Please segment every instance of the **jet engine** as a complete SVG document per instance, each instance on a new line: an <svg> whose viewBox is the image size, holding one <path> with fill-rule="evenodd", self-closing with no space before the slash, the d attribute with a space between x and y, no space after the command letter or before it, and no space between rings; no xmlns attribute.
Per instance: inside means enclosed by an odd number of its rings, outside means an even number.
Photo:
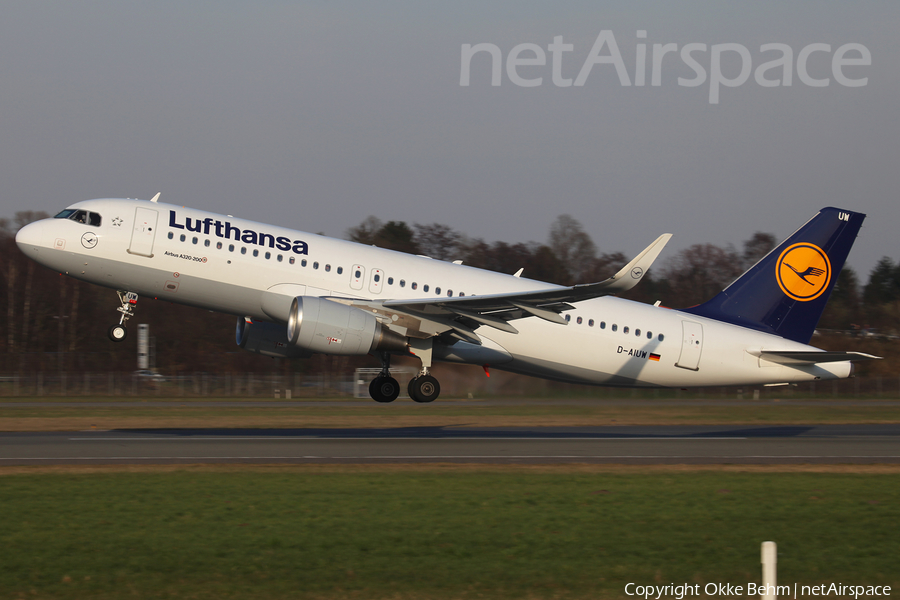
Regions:
<svg viewBox="0 0 900 600"><path fill-rule="evenodd" d="M288 319L287 338L293 347L309 352L340 355L364 355L374 351L407 353L407 338L383 326L372 314L356 308L321 298L309 296L299 296L293 299Z"/></svg>
<svg viewBox="0 0 900 600"><path fill-rule="evenodd" d="M236 327L236 342L242 348L248 351L272 357L287 358L305 358L311 356L312 352L306 351L290 344L287 338L285 326L261 321L252 321L248 318L238 317Z"/></svg>

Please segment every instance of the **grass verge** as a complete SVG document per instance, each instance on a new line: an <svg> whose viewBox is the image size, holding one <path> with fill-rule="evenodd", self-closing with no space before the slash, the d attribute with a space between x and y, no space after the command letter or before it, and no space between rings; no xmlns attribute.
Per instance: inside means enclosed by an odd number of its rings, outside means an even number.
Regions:
<svg viewBox="0 0 900 600"><path fill-rule="evenodd" d="M146 406L139 402L127 407L0 407L0 431L35 431L105 429L222 427L261 428L310 428L455 427L647 425L742 425L900 423L900 406L893 403L857 405L851 402L777 403L741 404L728 402L700 405L635 401L623 404L553 404L483 405L463 403L436 403L428 406L405 402L365 407L346 406L336 403L334 407L214 407Z"/></svg>
<svg viewBox="0 0 900 600"><path fill-rule="evenodd" d="M14 471L0 478L0 597L99 598L624 598L624 584L759 582L759 543L770 539L779 543L779 582L900 585L896 523L900 521L900 475L895 471L839 472L652 468L387 468L382 467L170 468L163 469Z"/></svg>

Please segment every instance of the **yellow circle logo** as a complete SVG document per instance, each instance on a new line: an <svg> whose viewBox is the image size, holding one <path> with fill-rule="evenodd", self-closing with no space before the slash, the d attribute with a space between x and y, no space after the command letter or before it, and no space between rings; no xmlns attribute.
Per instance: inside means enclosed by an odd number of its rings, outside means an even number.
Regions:
<svg viewBox="0 0 900 600"><path fill-rule="evenodd" d="M831 266L827 254L819 247L810 243L798 243L787 248L780 256L776 265L776 277L781 290L788 296L799 301L810 301L819 297L825 290L830 282L831 274Z"/></svg>

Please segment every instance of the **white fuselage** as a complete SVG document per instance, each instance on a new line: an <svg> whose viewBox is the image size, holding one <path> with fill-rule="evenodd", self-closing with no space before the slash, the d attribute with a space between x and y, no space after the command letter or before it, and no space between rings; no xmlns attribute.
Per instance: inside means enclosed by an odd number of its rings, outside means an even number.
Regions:
<svg viewBox="0 0 900 600"><path fill-rule="evenodd" d="M98 227L66 219L47 219L27 226L16 239L22 249L31 258L58 271L95 284L201 308L284 324L288 315L280 310L295 296L324 296L378 300L482 295L556 288L546 283L187 208L138 200L90 200L71 205L101 216ZM573 303L574 309L566 312L567 326L532 317L515 320L516 335L484 325L476 330L484 343L482 347L462 341L435 357L445 360L473 363L562 381L617 386L684 387L783 383L848 377L850 362L793 366L770 363L751 353L763 350L815 350L809 346L764 333L674 310L608 297Z"/></svg>

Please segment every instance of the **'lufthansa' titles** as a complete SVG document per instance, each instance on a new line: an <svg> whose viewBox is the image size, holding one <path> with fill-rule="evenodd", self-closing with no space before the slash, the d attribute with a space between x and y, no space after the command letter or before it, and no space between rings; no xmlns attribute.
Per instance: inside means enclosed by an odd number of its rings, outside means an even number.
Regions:
<svg viewBox="0 0 900 600"><path fill-rule="evenodd" d="M291 251L296 254L308 255L308 244L300 240L291 240L286 237L246 229L241 229L234 226L228 221L223 222L209 217L202 219L194 219L185 216L184 225L178 222L176 211L170 210L169 226L176 229L183 229L207 235L213 234L217 237L225 239L232 239L243 243L273 248L286 252Z"/></svg>

